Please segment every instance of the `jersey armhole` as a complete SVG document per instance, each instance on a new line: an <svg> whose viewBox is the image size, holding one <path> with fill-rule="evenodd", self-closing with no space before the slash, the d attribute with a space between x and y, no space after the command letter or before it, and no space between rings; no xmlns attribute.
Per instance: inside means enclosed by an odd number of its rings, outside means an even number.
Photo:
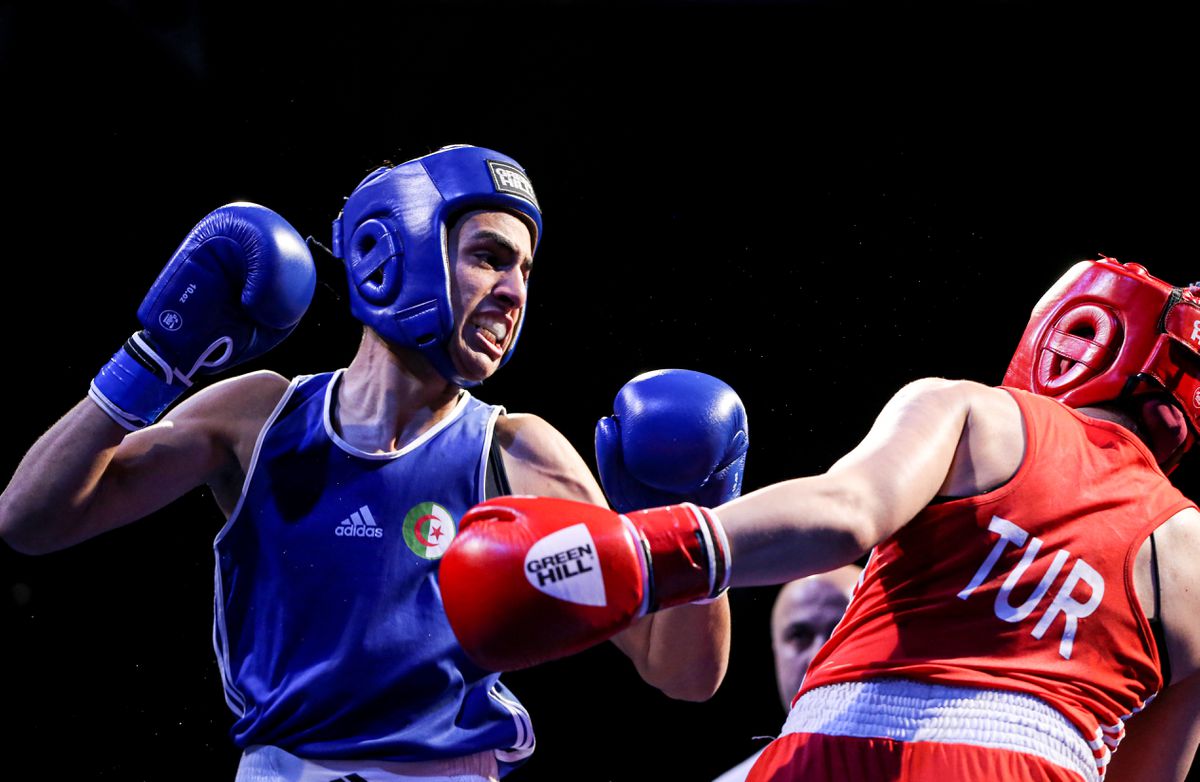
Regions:
<svg viewBox="0 0 1200 782"><path fill-rule="evenodd" d="M1152 518L1135 537L1135 543L1127 550L1123 566L1126 597L1137 618L1143 642L1157 653L1162 684L1160 689L1169 685L1172 672L1167 645L1165 626L1161 612L1161 589L1155 533L1157 529L1183 510L1196 507L1192 501L1181 495L1180 500L1168 506ZM1148 540L1150 544L1150 571L1152 594L1153 617L1147 616L1134 583L1134 570L1137 553Z"/></svg>
<svg viewBox="0 0 1200 782"><path fill-rule="evenodd" d="M490 443L487 459L485 479L485 500L512 494L511 486L503 460L500 447L497 439L493 437Z"/></svg>

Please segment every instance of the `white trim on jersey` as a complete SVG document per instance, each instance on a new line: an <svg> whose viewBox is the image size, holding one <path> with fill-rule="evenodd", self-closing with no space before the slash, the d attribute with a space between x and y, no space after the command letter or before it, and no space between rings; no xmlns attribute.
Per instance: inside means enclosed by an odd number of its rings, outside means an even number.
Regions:
<svg viewBox="0 0 1200 782"><path fill-rule="evenodd" d="M486 429L478 474L477 484L479 488L476 502L482 502L486 500L487 486L486 478L495 427L499 416L507 412L502 406L495 406L490 415Z"/></svg>
<svg viewBox="0 0 1200 782"><path fill-rule="evenodd" d="M380 453L370 453L356 447L344 440L336 431L332 421L332 409L337 387L346 370L344 368L336 371L326 387L323 406L322 421L325 432L332 442L341 450L355 457L373 460L392 460L410 453L434 437L446 428L465 412L470 395L465 389L460 392L454 408L448 415L418 437L399 450Z"/></svg>
<svg viewBox="0 0 1200 782"><path fill-rule="evenodd" d="M1107 764L1109 755L1117 750L1120 743L1124 740L1126 733L1125 722L1145 709L1158 696L1157 692L1150 696L1143 702L1129 713L1119 717L1119 721L1112 726L1100 725L1096 733L1097 738L1092 747L1098 752L1102 749L1095 745L1100 742L1104 748L1103 765Z"/></svg>
<svg viewBox="0 0 1200 782"><path fill-rule="evenodd" d="M488 692L489 697L504 707L512 715L516 729L516 739L513 746L507 750L496 749L495 754L498 759L507 763L517 763L529 757L536 748L536 741L531 720L528 713L520 703L506 697L493 686Z"/></svg>
<svg viewBox="0 0 1200 782"><path fill-rule="evenodd" d="M259 455L268 431L281 413L300 383L311 376L304 375L293 379L258 434L237 504L213 542L214 565L214 608L213 645L221 675L227 703L239 718L245 713L245 697L234 687L230 671L229 648L223 605L224 590L222 580L218 547L239 517L258 463Z"/></svg>

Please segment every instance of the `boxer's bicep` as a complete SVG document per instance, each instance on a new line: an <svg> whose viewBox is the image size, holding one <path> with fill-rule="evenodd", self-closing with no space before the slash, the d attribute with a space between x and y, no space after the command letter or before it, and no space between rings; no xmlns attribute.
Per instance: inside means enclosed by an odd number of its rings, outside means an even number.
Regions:
<svg viewBox="0 0 1200 782"><path fill-rule="evenodd" d="M88 537L149 515L196 487L207 484L212 486L223 509L228 504L227 487L239 486L249 462L259 431L288 384L276 374L264 372L232 378L199 391L166 415L160 422L129 435L123 440L102 479L88 511L86 530Z"/></svg>
<svg viewBox="0 0 1200 782"><path fill-rule="evenodd" d="M827 476L840 482L864 509L868 522L873 522L872 545L890 535L905 524L938 495L955 468L956 457L965 434L971 410L973 384L935 379L927 379L907 385L887 403L862 442L830 468Z"/></svg>
<svg viewBox="0 0 1200 782"><path fill-rule="evenodd" d="M1007 392L972 382L929 378L907 385L887 403L863 441L829 470L827 477L842 484L840 494L852 497L869 529L868 543L872 546L899 530L938 496L973 496L1003 483L1016 472L1024 453L1023 423L1019 407Z"/></svg>
<svg viewBox="0 0 1200 782"><path fill-rule="evenodd" d="M25 455L0 501L0 533L16 549L33 555L59 550L141 518L202 483L238 470L237 452L251 449L235 445L240 430L249 438L257 411L280 398L287 381L269 373L255 373L212 386L181 404L160 423L128 434L90 399L84 399L46 432Z"/></svg>
<svg viewBox="0 0 1200 782"><path fill-rule="evenodd" d="M958 465L960 444L980 395L1006 393L969 382L931 378L907 385L886 404L863 441L824 474L779 483L723 505L717 509L731 540L733 585L742 586L780 583L854 562L874 546L907 523L934 498Z"/></svg>
<svg viewBox="0 0 1200 782"><path fill-rule="evenodd" d="M504 465L513 494L545 496L577 500L608 507L603 493L583 458L563 435L545 420L530 414L501 415L497 422L495 434L500 445Z"/></svg>

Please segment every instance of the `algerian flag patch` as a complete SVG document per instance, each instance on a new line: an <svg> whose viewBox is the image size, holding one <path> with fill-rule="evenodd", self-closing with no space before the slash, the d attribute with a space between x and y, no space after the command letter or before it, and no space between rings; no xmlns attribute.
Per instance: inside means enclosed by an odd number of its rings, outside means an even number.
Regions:
<svg viewBox="0 0 1200 782"><path fill-rule="evenodd" d="M408 511L403 521L403 533L406 544L417 555L426 559L438 559L444 554L456 534L456 524L453 518L445 508L433 502L425 502L417 505Z"/></svg>

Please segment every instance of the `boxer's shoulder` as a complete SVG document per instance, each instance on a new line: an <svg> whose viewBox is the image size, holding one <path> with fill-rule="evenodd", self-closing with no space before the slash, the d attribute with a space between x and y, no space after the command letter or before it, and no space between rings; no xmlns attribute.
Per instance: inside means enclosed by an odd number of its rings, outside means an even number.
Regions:
<svg viewBox="0 0 1200 782"><path fill-rule="evenodd" d="M513 493L568 497L606 505L603 495L583 458L562 433L544 419L536 415L519 413L501 415L496 422L495 435L500 448Z"/></svg>
<svg viewBox="0 0 1200 782"><path fill-rule="evenodd" d="M899 417L914 422L907 430L911 448L918 448L921 443L942 441L955 448L938 495L945 497L973 496L996 488L1004 484L1016 473L1024 457L1026 436L1024 417L1015 397L1004 389L972 381L930 377L908 383L896 394L891 403ZM942 430L946 431L945 437L937 434Z"/></svg>
<svg viewBox="0 0 1200 782"><path fill-rule="evenodd" d="M972 428L1014 430L1020 434L1022 426L1022 412L1014 394L1019 392L970 380L927 377L906 384L893 397L892 403L901 407L923 407L937 411L944 416L956 416L965 419L965 427Z"/></svg>
<svg viewBox="0 0 1200 782"><path fill-rule="evenodd" d="M907 382L896 395L899 396L947 399L956 396L969 403L978 400L1008 398L1010 395L999 387L987 385L973 380L950 378L938 376L930 376Z"/></svg>

